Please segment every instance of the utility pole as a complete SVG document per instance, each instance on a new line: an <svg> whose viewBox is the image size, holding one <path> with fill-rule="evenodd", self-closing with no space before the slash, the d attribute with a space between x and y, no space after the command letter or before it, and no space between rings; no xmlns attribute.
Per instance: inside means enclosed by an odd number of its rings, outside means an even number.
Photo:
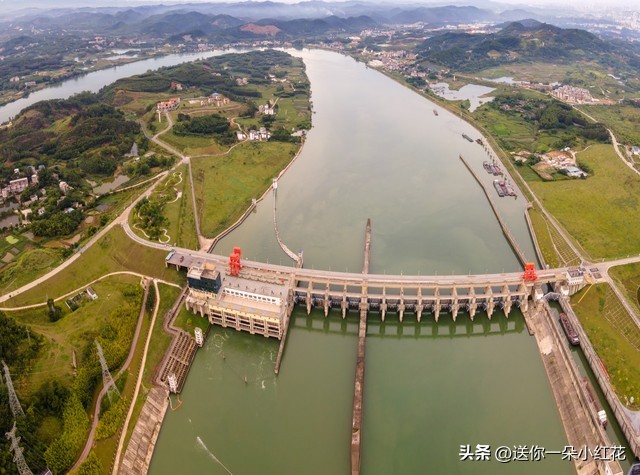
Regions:
<svg viewBox="0 0 640 475"><path fill-rule="evenodd" d="M13 460L16 464L18 471L20 475L33 475L33 473L28 466L24 458L23 453L23 448L18 445L22 437L16 437L16 425L15 420L11 431L5 434L7 438L11 443L10 452L13 452Z"/></svg>
<svg viewBox="0 0 640 475"><path fill-rule="evenodd" d="M9 369L4 361L2 361L5 382L7 386L9 397L9 403L11 411L14 417L14 419L25 415L22 409L14 389L9 371Z"/></svg>
<svg viewBox="0 0 640 475"><path fill-rule="evenodd" d="M107 395L111 403L112 392L114 392L119 396L120 396L119 392L112 377L105 359L102 348L97 340L94 341L96 345L99 357L102 370L103 383L103 387L107 389Z"/></svg>

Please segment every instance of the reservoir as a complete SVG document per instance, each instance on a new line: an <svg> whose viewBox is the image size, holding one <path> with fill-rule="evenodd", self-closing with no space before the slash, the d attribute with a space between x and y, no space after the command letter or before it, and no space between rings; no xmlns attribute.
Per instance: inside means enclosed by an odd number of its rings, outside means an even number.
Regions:
<svg viewBox="0 0 640 475"><path fill-rule="evenodd" d="M488 158L481 146L462 137L480 138L480 134L467 123L378 72L339 54L316 50L291 53L303 56L311 83L314 125L298 159L278 182L277 222L282 239L293 251L304 249L305 267L361 271L366 218L372 218L371 273L454 274L512 271L521 269L480 187L457 156L461 153L493 193L492 176L483 171L482 162ZM479 312L473 322L463 313L454 323L450 314L442 314L438 324L426 313L419 325L413 315L406 315L403 324L391 313L383 324L378 314L369 313L364 405L362 474L508 474L573 474L573 466L554 454L539 462L460 461L460 446L539 446L551 451L561 450L567 442L535 342L527 333L521 313L516 308L508 319L498 311L491 320ZM203 349L198 352L181 397L183 404L165 417L149 472L153 475L181 473L242 474L348 474L352 403L359 315L353 312L344 320L333 310L326 319L319 310L306 315L302 307L295 309L278 378L272 373L279 342L213 326ZM273 196L270 192L244 224L218 243L214 252L224 255L239 245L247 258L293 264L278 246L273 229ZM533 247L524 218L525 199L495 197L500 213L529 260L534 260Z"/></svg>

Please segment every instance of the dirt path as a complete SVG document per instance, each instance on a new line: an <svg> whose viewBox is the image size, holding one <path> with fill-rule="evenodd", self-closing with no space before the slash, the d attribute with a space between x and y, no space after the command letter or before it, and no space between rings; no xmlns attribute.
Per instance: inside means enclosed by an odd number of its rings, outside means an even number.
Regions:
<svg viewBox="0 0 640 475"><path fill-rule="evenodd" d="M118 474L118 467L128 428L133 412L143 378L147 355L153 331L161 300L158 285L158 281L154 279L153 283L156 294L156 300L148 333L143 352L141 365L136 385L125 421L120 435L113 468L113 475Z"/></svg>
<svg viewBox="0 0 640 475"><path fill-rule="evenodd" d="M99 422L99 417L102 401L107 392L108 387L103 387L99 394L95 404L91 429L84 448L80 456L72 468L71 472L77 470L87 457L93 445L97 426ZM143 320L151 281L147 278L145 285L145 289L140 312L136 328L128 356L124 363L113 379L115 383L119 378L128 368L133 358L137 344ZM156 301L156 311L158 304Z"/></svg>

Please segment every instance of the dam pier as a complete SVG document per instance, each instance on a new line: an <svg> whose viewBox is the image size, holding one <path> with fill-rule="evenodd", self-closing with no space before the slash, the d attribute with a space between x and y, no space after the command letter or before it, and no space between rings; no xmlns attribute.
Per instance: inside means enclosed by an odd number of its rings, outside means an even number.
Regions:
<svg viewBox="0 0 640 475"><path fill-rule="evenodd" d="M361 299L360 314L358 332L358 343L354 389L352 416L351 451L350 450L351 466L351 471L352 475L360 475L362 434L364 383L365 359L365 343L367 327L367 289L364 285ZM364 261L362 275L366 276L369 271L371 239L371 220L368 218L365 234L365 240Z"/></svg>

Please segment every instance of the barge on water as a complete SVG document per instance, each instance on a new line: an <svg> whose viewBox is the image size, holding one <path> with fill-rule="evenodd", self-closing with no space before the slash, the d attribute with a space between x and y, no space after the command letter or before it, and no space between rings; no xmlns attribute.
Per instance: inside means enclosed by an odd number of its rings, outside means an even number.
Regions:
<svg viewBox="0 0 640 475"><path fill-rule="evenodd" d="M569 318L565 313L560 313L559 318L561 324L568 340L571 344L575 346L579 345L579 339L578 335Z"/></svg>
<svg viewBox="0 0 640 475"><path fill-rule="evenodd" d="M473 139L467 135L466 134L462 134L462 137L469 141L469 142L473 142Z"/></svg>
<svg viewBox="0 0 640 475"><path fill-rule="evenodd" d="M588 378L583 377L582 379L590 402L594 407L597 413L600 424L605 428L607 427L607 416L597 396L594 388L590 382Z"/></svg>

